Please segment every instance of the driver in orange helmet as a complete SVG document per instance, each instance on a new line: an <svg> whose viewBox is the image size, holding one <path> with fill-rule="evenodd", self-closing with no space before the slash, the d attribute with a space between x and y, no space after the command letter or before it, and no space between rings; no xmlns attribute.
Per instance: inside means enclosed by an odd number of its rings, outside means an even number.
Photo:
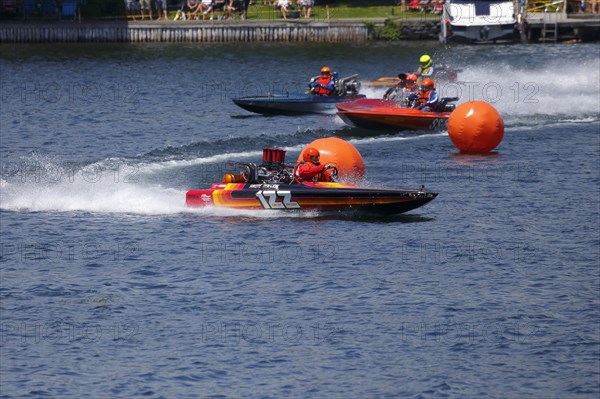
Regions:
<svg viewBox="0 0 600 399"><path fill-rule="evenodd" d="M387 100L395 101L403 106L409 107L413 107L417 97L418 88L417 83L418 77L414 74L407 74L401 73L398 75L399 81L396 86L392 87L385 92L383 99Z"/></svg>
<svg viewBox="0 0 600 399"><path fill-rule="evenodd" d="M429 112L430 111L436 111L438 104L438 99L433 80L427 78L422 80L418 97L418 104L416 108Z"/></svg>
<svg viewBox="0 0 600 399"><path fill-rule="evenodd" d="M321 70L319 78L309 84L309 92L313 94L318 95L326 96L330 95L334 92L335 88L335 81L334 76L330 68L325 65Z"/></svg>
<svg viewBox="0 0 600 399"><path fill-rule="evenodd" d="M320 153L315 147L309 147L303 151L303 161L299 162L297 166L294 169L294 178L297 183L301 183L305 181L311 182L322 181L335 181L335 178L337 170L334 165L329 165L325 166L320 163Z"/></svg>

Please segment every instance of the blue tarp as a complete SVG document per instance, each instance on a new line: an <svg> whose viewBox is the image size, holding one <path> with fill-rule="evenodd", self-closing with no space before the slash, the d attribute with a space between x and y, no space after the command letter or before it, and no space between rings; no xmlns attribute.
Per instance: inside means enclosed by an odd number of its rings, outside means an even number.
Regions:
<svg viewBox="0 0 600 399"><path fill-rule="evenodd" d="M474 4L475 8L475 16L490 15L490 5L494 3L499 3L504 1L501 0L451 0L451 3L458 4Z"/></svg>
<svg viewBox="0 0 600 399"><path fill-rule="evenodd" d="M65 17L74 17L76 13L78 0L64 0L63 5L62 12L62 16Z"/></svg>
<svg viewBox="0 0 600 399"><path fill-rule="evenodd" d="M39 11L45 15L55 15L55 0L23 0L23 10L24 14L33 14ZM74 16L76 11L77 5L80 0L64 0L63 3L61 13L62 16Z"/></svg>

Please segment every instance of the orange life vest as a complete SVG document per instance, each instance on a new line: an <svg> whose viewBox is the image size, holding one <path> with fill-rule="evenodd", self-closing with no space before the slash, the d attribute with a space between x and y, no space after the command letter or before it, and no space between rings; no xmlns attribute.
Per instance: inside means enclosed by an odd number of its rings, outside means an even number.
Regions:
<svg viewBox="0 0 600 399"><path fill-rule="evenodd" d="M423 92L419 95L418 100L420 104L425 104L429 99L430 95L433 90L434 89Z"/></svg>
<svg viewBox="0 0 600 399"><path fill-rule="evenodd" d="M318 86L316 86L314 92L318 95L330 95L332 91L324 87ZM332 77L330 76L320 76L317 81L317 83L322 85L325 86L331 83Z"/></svg>

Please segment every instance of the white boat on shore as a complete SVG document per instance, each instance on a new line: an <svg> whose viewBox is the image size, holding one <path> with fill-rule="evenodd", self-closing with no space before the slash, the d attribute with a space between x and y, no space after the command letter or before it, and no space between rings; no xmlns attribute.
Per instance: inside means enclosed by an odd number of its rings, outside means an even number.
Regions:
<svg viewBox="0 0 600 399"><path fill-rule="evenodd" d="M515 41L517 29L516 12L513 1L489 0L447 0L443 7L440 40L443 43L454 41L473 43L495 42L501 40Z"/></svg>

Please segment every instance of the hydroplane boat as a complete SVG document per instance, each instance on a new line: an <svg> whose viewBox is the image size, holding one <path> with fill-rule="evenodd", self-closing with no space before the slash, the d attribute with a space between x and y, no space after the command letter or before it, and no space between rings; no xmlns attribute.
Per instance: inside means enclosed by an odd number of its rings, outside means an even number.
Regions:
<svg viewBox="0 0 600 399"><path fill-rule="evenodd" d="M463 70L442 64L437 64L433 66L434 72L431 78L438 82L445 82L452 83L457 81L459 72ZM401 79L405 79L408 73L401 73L396 77L380 77L374 80L366 81L362 82L367 86L376 87L392 87L397 85Z"/></svg>
<svg viewBox="0 0 600 399"><path fill-rule="evenodd" d="M270 93L266 95L234 98L232 100L235 104L244 109L251 112L268 115L288 115L318 113L325 113L330 110L335 110L336 103L356 101L367 96L357 94L360 88L360 82L356 80L359 75L353 75L337 80L336 81L336 88L333 94L328 96L323 96L306 93ZM314 76L311 81L316 78Z"/></svg>
<svg viewBox="0 0 600 399"><path fill-rule="evenodd" d="M196 189L186 192L186 205L193 208L211 206L238 209L296 211L316 210L321 211L356 211L379 214L400 214L421 207L435 198L439 194L425 191L423 186L419 189L390 189L358 187L357 185L338 182L309 182L295 183L291 166L284 164L285 151L278 149L264 149L263 154L263 162L260 166L252 163L228 163L228 165L241 167L243 171L239 174L226 174L222 182L214 183L207 189ZM332 175L336 175L335 170Z"/></svg>
<svg viewBox="0 0 600 399"><path fill-rule="evenodd" d="M395 101L390 100L368 99L363 99L348 103L335 105L338 110L337 114L342 120L348 124L363 128L382 130L432 130L439 131L447 128L447 121L454 107L453 101L458 101L456 97L446 97L441 99L438 108L440 112L432 111L423 111L418 109L406 107Z"/></svg>

